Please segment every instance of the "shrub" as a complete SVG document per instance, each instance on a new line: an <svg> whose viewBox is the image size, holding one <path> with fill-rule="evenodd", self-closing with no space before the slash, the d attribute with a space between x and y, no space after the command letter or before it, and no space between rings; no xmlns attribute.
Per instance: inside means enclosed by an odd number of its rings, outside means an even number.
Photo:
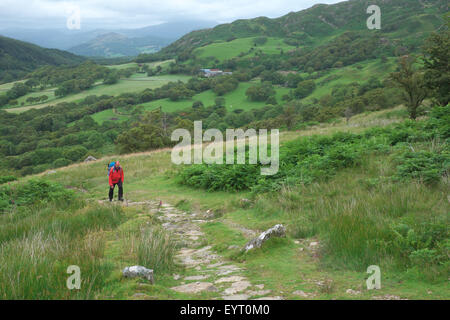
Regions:
<svg viewBox="0 0 450 320"><path fill-rule="evenodd" d="M14 176L0 176L0 185L5 183L8 182L14 181L18 179Z"/></svg>
<svg viewBox="0 0 450 320"><path fill-rule="evenodd" d="M0 187L0 212L4 212L14 205L17 206L43 205L52 202L62 205L67 204L74 200L75 196L72 190L68 190L58 184L43 180L32 179L26 182L13 185L9 185Z"/></svg>
<svg viewBox="0 0 450 320"><path fill-rule="evenodd" d="M86 155L88 151L85 147L81 146L74 146L64 151L63 154L65 158L74 161L78 161L82 159Z"/></svg>
<svg viewBox="0 0 450 320"><path fill-rule="evenodd" d="M56 168L64 167L70 165L72 162L69 160L64 158L60 158L56 160L53 163L53 167Z"/></svg>
<svg viewBox="0 0 450 320"><path fill-rule="evenodd" d="M450 155L447 151L442 154L438 153L423 151L413 152L415 151L409 151L398 156L396 160L399 164L397 167L396 179L418 179L422 181L426 184L434 184L440 181L442 175L450 173Z"/></svg>

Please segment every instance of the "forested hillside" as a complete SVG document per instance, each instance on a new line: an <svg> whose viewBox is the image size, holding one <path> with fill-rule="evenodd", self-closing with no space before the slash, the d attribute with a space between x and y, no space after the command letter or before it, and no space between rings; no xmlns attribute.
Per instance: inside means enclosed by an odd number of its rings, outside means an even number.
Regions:
<svg viewBox="0 0 450 320"><path fill-rule="evenodd" d="M0 84L23 78L27 74L37 68L46 65L51 65L55 66L62 65L74 65L79 63L86 59L68 52L55 49L47 49L28 43L0 36Z"/></svg>
<svg viewBox="0 0 450 320"><path fill-rule="evenodd" d="M219 25L214 28L192 32L162 50L161 54L182 57L189 54L195 49L219 41L231 41L235 39L261 36L283 38L285 42L302 48L311 45L318 45L337 36L347 32L355 32L359 37L371 34L366 25L367 15L366 10L371 5L379 5L382 10L382 29L375 33L380 38L384 38L385 43L393 42L396 48L406 47L410 49L418 49L421 40L443 23L442 14L448 11L448 2L444 0L426 0L420 1L398 0L376 0L372 1L352 0L332 5L315 5L309 9L298 12L292 12L275 20L263 17L246 20L238 20L230 24Z"/></svg>

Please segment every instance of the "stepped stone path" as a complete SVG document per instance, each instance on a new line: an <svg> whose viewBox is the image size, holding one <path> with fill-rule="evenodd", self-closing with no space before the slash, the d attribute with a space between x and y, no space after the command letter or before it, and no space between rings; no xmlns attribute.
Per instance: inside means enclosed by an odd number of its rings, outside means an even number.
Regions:
<svg viewBox="0 0 450 320"><path fill-rule="evenodd" d="M193 295L200 294L204 292L215 292L219 299L230 300L246 300L250 299L263 300L281 300L283 297L271 295L271 290L264 289L264 284L253 284L244 276L244 270L213 251L211 246L205 244L205 236L201 229L201 225L213 219L208 213L186 213L168 204L159 205L157 201L145 201L141 202L124 202L123 206L145 206L151 214L156 214L165 229L171 232L178 244L178 251L176 255L176 261L184 266L189 276L173 275L174 279L180 283L170 289L178 292Z"/></svg>

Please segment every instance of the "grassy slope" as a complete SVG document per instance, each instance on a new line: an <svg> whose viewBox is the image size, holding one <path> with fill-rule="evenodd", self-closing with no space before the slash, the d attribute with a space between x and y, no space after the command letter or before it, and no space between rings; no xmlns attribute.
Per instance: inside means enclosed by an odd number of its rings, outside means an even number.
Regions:
<svg viewBox="0 0 450 320"><path fill-rule="evenodd" d="M157 107L162 106L164 111L169 112L180 110L190 107L194 101L202 101L205 106L215 105L215 100L218 96L211 90L209 90L193 96L191 100L177 101L171 101L168 99L157 100L143 105L149 110ZM249 101L245 93L249 87L257 83L256 80L252 82L248 82L240 83L237 89L222 96L226 101L226 106L229 111L240 109L249 110L253 108L259 108L267 105L263 102L259 102ZM277 101L281 103L281 99L283 95L288 93L289 89L280 87L276 88L277 93L276 95Z"/></svg>
<svg viewBox="0 0 450 320"><path fill-rule="evenodd" d="M193 96L190 100L171 101L170 99L162 99L142 104L139 106L143 106L145 111L153 110L161 106L163 111L170 112L179 111L191 107L194 101L201 101L206 106L210 106L215 104L215 100L218 96L211 90L209 90ZM226 94L223 97L225 98L228 111L232 111L236 109L250 110L251 109L264 107L266 102L256 102L248 100L245 94L246 90L253 84L256 83L255 81L251 82L240 83L238 88L234 91ZM100 124L112 118L118 119L115 121L124 121L130 118L126 115L115 114L113 110L109 109L110 110L105 110L92 115L92 118ZM276 90L277 92L276 97L278 102L281 103L282 96L289 92L289 88L277 87Z"/></svg>
<svg viewBox="0 0 450 320"><path fill-rule="evenodd" d="M114 65L108 66L108 67L112 69L121 70L128 68L134 67L138 67L140 65L139 64L135 62L132 62L128 63L116 65ZM143 63L151 68L154 68L158 66L164 67L173 62L175 61L173 60L167 60L165 61L160 61L149 63Z"/></svg>
<svg viewBox="0 0 450 320"><path fill-rule="evenodd" d="M365 272L355 272L323 265L316 255L309 254L308 243L317 239L296 239L289 238L271 241L262 249L243 257L225 249L232 244L242 245L248 240L241 229L246 228L260 231L280 221L289 225L289 216L281 203L274 203L263 197L253 209L242 209L239 205L239 200L248 197L248 193L207 192L181 186L176 183L176 167L170 162L170 149L119 157L126 171L125 197L134 201L150 199L176 204L185 199L185 207L192 211L211 210L220 216L216 221L204 225L203 229L207 236L206 242L247 270L245 275L256 283L264 283L267 288L289 299L300 299L291 292L298 290L315 293L314 299L337 299L368 298L390 294L412 299L449 299L449 292L445 283L434 284L420 281L406 274L399 274L382 268L382 289L378 291L365 291ZM320 204L327 199L337 205L342 204L348 199L375 206L381 210L395 210L399 206L407 206L409 210L418 211L433 207L438 203L445 203L446 192L438 189L432 191L420 185L407 186L401 185L395 187L395 192L387 190L382 184L374 189L361 188L361 180L377 177L392 169L392 164L386 158L367 158L361 167L343 171L330 181L319 183L296 191L294 200L286 196L287 206L291 200L307 208L321 208ZM138 289L136 282L121 280L119 271L129 260L121 255L119 249L123 240L120 236L120 229L130 225L137 225L151 219L151 215L136 215L138 210L145 214L145 209L126 209L129 219L126 224L106 234L108 240L105 251L106 259L117 266L99 297L129 298L138 290L142 291L155 298L190 298L176 294L167 289L173 282L170 276L160 278L157 285L143 289ZM85 195L93 200L105 199L107 190L104 166L106 162L117 157L109 157L94 163L75 165L61 169L47 177L64 185L82 188L88 191ZM285 141L302 136L316 134L328 134L339 131L359 132L368 127L380 126L399 121L400 109L357 115L348 126L342 121L333 125L323 125L304 131L283 133L280 140ZM324 289L318 289L317 281L333 280L333 285ZM349 288L364 291L360 296L353 296L346 293ZM446 210L444 205L436 210Z"/></svg>
<svg viewBox="0 0 450 320"><path fill-rule="evenodd" d="M360 84L366 82L372 77L382 80L387 77L389 72L393 72L396 68L397 60L396 58L389 58L386 63L382 63L379 59L373 60L365 61L349 66L337 69L332 69L325 75L315 80L317 88L306 100L309 100L315 98L319 99L321 97L327 94L331 94L332 88L337 85L344 85L356 82ZM326 80L331 78L331 81Z"/></svg>
<svg viewBox="0 0 450 320"><path fill-rule="evenodd" d="M142 91L147 88L153 89L161 86L169 82L181 80L184 81L188 79L188 76L178 75L169 75L149 77L143 74L136 74L128 79L122 79L117 83L113 85L106 85L98 83L92 88L76 94L72 94L64 97L59 98L54 96L54 92L56 88L49 89L42 92L33 92L18 99L19 103L24 102L29 96L39 96L44 94L48 96L49 100L45 103L29 106L6 109L5 110L9 112L20 113L28 110L32 108L38 109L64 102L77 102L85 98L90 95L110 95L114 96L128 92L137 92Z"/></svg>
<svg viewBox="0 0 450 320"><path fill-rule="evenodd" d="M217 42L194 50L195 55L200 58L204 58L213 57L221 62L227 59L230 59L236 57L242 53L249 57L253 56L256 50L260 50L265 54L279 54L281 49L285 52L295 48L295 47L285 44L281 38L272 38L274 37L267 38L267 42L262 45L254 46L254 41L255 37L251 37L249 38L242 38L230 41L231 42ZM254 48L254 52L248 53L251 48Z"/></svg>
<svg viewBox="0 0 450 320"><path fill-rule="evenodd" d="M308 97L304 100L319 99L326 94L330 94L334 86L348 84L354 82L363 83L373 77L384 79L388 72L395 70L396 58L390 58L386 63L382 63L379 59L366 61L354 65L336 69L332 69L321 77L315 80L317 89ZM161 107L166 112L170 112L182 110L190 107L194 101L202 101L205 106L213 105L217 96L211 89L194 96L189 100L172 101L169 99L163 99L141 104L147 111ZM247 110L264 107L266 104L263 102L254 102L247 99L245 92L253 83L259 82L256 80L248 82L240 83L238 89L223 96L225 98L228 111L239 109ZM125 115L114 114L112 110L105 110L93 115L94 120L101 124L104 121L114 118L119 119L116 121L126 121L129 117ZM283 104L282 97L289 92L290 88L276 87L277 92L276 97L278 103Z"/></svg>

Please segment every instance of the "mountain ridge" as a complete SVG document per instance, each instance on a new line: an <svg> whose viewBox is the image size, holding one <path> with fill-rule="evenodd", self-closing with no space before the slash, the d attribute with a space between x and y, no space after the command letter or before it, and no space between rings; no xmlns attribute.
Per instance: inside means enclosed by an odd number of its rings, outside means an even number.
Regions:
<svg viewBox="0 0 450 320"><path fill-rule="evenodd" d="M259 17L252 19L240 19L228 24L222 24L210 29L195 31L184 36L162 50L161 53L174 56L217 41L226 41L233 38L238 38L262 36L290 38L302 41L309 38L321 38L348 31L370 32L365 24L369 15L365 12L370 5L379 5L382 12L382 29L374 31L388 36L399 37L406 41L413 37L406 32L409 27L421 28L417 24L432 24L435 28L440 22L436 19L442 13L448 10L448 2L443 0L425 0L418 2L413 2L405 0L350 0L334 4L319 4L298 12L291 12L281 17L273 19L265 17ZM425 21L407 21L419 13L424 14ZM429 25L424 29L430 29Z"/></svg>
<svg viewBox="0 0 450 320"><path fill-rule="evenodd" d="M6 37L0 36L0 70L2 70L0 77L0 82L9 82L24 76L29 72L39 67L46 65L73 65L81 62L85 60L85 58L63 50L43 48L39 46L26 42Z"/></svg>

